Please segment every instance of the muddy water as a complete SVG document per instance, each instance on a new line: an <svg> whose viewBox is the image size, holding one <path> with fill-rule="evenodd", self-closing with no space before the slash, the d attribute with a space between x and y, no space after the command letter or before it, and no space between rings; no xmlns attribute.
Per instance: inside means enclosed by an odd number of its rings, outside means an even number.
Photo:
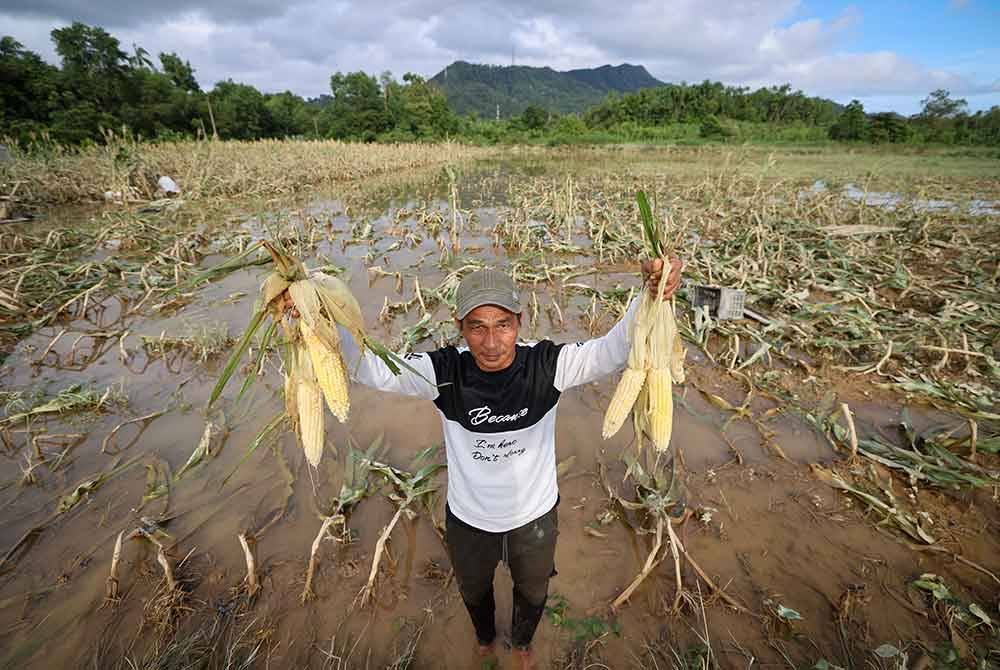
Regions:
<svg viewBox="0 0 1000 670"><path fill-rule="evenodd" d="M185 641L212 667L225 667L227 651L244 658L255 652L258 667L400 667L453 668L476 667L472 630L449 573L445 550L429 518L443 518L444 485L430 512L400 523L392 536L373 605L362 609L356 599L369 571L375 539L396 510L382 492L363 501L348 520L348 540L323 542L312 602L300 604L306 560L322 514L341 487L346 444L365 447L380 438L387 447L384 460L405 469L416 452L441 440L440 424L429 403L353 387L351 420L344 426L327 417L328 450L318 471L310 471L290 434L255 451L224 485L256 434L280 408L278 360L271 357L249 400L237 407L234 382L213 414L203 409L222 360L150 359L137 338L206 327L239 336L249 319L254 294L266 269L243 269L199 290L191 302L170 316L139 316L113 324L121 306L109 305L102 322L79 321L43 330L24 340L6 362L2 388L54 393L71 383L118 387L126 401L95 415L39 420L29 436L16 430L1 462L0 549L32 535L0 571L0 663L5 667L116 667L127 656L140 668L171 657ZM626 431L606 443L599 439L602 414L615 380L606 380L564 393L557 428L558 460L574 459L561 481L560 536L552 593L566 599L562 625L546 616L535 645L545 666L564 667L598 661L609 667L670 667L673 656L694 648L707 629L712 654L721 667L746 667L749 659L810 665L822 657L845 665L882 643L921 640L932 646L944 635L931 615L905 591L907 582L925 571L942 575L964 597L995 605L996 585L983 573L933 553L912 551L888 533L879 533L848 500L809 476L805 463L835 458L826 441L793 412L778 414L766 426L791 462L777 461L758 428L742 418L731 422L701 391L716 393L738 407L746 393L692 349L693 382L676 390L675 441L689 472L694 516L679 531L682 542L711 578L756 614L787 606L802 614L802 622L751 616L726 608L684 565L685 586L698 606L670 616L674 587L671 561L660 566L620 612L611 616L606 607L641 569L652 540L618 521L599 523L609 504L596 472L605 464L613 487L629 498L618 456L630 443ZM413 221L404 217L402 228L422 234L420 246L386 251L399 237L388 234L400 208L417 208L415 193L444 195L438 182L399 188L380 214L356 214L334 194L324 194L276 216L321 220L327 237L307 263L342 266L376 336L390 343L420 317L416 308L386 324L377 321L382 304L412 298L414 277L424 288L436 286L448 271L436 267L441 247ZM103 606L114 537L137 528L142 517L161 520L169 553L187 595L177 610L175 637L158 635L153 622L160 572L148 542L127 540L120 572L122 599L116 606ZM996 571L998 521L995 501L935 497L952 549ZM508 168L494 166L462 185L463 205L475 209L476 223L463 237L462 258L504 265L512 260L490 242ZM525 325L525 336L574 341L591 336L586 298L565 296L554 283L531 286L543 310ZM221 427L208 459L172 483L169 495L141 505L148 466L165 462L176 475L203 435L207 420ZM45 433L82 435L56 469L38 465L35 485L19 484L29 438ZM53 517L59 499L84 478L137 459L67 513ZM254 600L247 600L239 532L251 535L263 588ZM878 430L893 423L899 408L869 403L858 407L861 430ZM499 629L509 634L510 580L501 568L497 578ZM573 280L602 288L637 281L617 268ZM162 410L167 413L145 424L125 426L103 454L102 443L118 422ZM344 245L350 227L363 219L372 223L374 242ZM78 334L127 328L123 354L117 342L77 338ZM366 267L375 264L406 277L401 294L390 276L370 281ZM562 323L544 309L554 299L563 306ZM916 408L916 421L950 420ZM601 334L614 322L606 313L593 327ZM69 331L33 366L62 327ZM42 442L47 462L62 448ZM752 409L761 413L776 403L759 400ZM598 632L579 635L586 621Z"/></svg>

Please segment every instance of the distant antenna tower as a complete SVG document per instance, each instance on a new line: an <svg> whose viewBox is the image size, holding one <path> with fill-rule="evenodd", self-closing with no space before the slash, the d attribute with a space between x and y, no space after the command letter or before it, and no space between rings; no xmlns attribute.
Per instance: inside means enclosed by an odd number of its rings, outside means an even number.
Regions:
<svg viewBox="0 0 1000 670"><path fill-rule="evenodd" d="M500 107L498 103L496 105L496 121L499 121L500 119Z"/></svg>

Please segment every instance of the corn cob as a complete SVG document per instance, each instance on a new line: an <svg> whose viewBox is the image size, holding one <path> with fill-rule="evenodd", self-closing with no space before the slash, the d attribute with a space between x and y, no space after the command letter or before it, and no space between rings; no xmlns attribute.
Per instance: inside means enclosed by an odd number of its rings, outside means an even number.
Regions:
<svg viewBox="0 0 1000 670"><path fill-rule="evenodd" d="M299 421L299 432L306 458L312 466L317 466L321 458L325 436L324 425L323 400L322 393L315 380L312 362L309 355L305 352L300 350L299 354L301 375L295 390Z"/></svg>
<svg viewBox="0 0 1000 670"><path fill-rule="evenodd" d="M628 336L631 343L627 365L606 412L602 432L603 439L607 439L616 434L631 411L646 379L646 322L648 310L647 302L643 298L628 332Z"/></svg>
<svg viewBox="0 0 1000 670"><path fill-rule="evenodd" d="M355 339L357 345L361 348L364 338L364 324L362 312L359 304L345 283L339 278L316 271L310 275L310 279L325 310L337 323L344 326Z"/></svg>
<svg viewBox="0 0 1000 670"><path fill-rule="evenodd" d="M320 300L319 295L311 279L303 279L291 283L288 288L289 294L302 321L312 329L316 331L319 321L322 317Z"/></svg>
<svg viewBox="0 0 1000 670"><path fill-rule="evenodd" d="M673 351L670 362L671 375L675 383L681 384L685 382L686 376L684 366L684 362L686 351L683 345L680 333L675 331L673 341Z"/></svg>
<svg viewBox="0 0 1000 670"><path fill-rule="evenodd" d="M627 366L605 414L602 436L607 439L616 434L631 410L634 417L634 427L641 447L642 434L647 434L658 452L668 449L672 431L673 407L671 381L684 382L683 364L684 350L677 330L672 303L658 299L646 289L641 296L629 333L630 347Z"/></svg>
<svg viewBox="0 0 1000 670"><path fill-rule="evenodd" d="M308 353L317 384L322 391L331 412L343 423L347 420L349 409L348 381L345 367L338 347L328 347L302 319L300 326L303 342ZM336 330L331 329L335 345L339 345L339 338L336 334Z"/></svg>
<svg viewBox="0 0 1000 670"><path fill-rule="evenodd" d="M648 407L647 414L649 418L649 436L657 451L666 451L669 446L672 429L672 398L670 370L662 368L652 368L647 375L648 395Z"/></svg>
<svg viewBox="0 0 1000 670"><path fill-rule="evenodd" d="M291 343L288 347L288 351L285 362L284 394L285 408L285 414L291 420L293 425L297 428L298 420L297 390L299 381L299 375L296 352L298 348L295 343Z"/></svg>
<svg viewBox="0 0 1000 670"><path fill-rule="evenodd" d="M602 432L603 439L607 439L616 434L632 410L638 396L644 385L647 373L646 369L636 369L629 367L624 371L606 412Z"/></svg>

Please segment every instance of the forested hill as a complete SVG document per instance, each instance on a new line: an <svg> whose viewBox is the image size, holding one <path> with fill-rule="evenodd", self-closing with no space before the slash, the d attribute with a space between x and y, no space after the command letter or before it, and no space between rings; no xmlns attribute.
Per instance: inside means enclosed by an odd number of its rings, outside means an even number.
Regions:
<svg viewBox="0 0 1000 670"><path fill-rule="evenodd" d="M483 118L494 118L498 105L500 116L506 118L519 115L530 105L561 113L580 113L601 101L610 92L626 93L660 86L664 83L651 76L642 65L626 64L561 72L546 67L480 65L457 60L429 80L444 91L450 107L461 115L473 111Z"/></svg>

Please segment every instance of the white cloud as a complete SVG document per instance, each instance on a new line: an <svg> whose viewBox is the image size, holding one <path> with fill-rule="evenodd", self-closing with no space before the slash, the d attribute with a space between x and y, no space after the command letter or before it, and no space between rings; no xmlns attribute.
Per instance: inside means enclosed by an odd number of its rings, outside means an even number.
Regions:
<svg viewBox="0 0 1000 670"><path fill-rule="evenodd" d="M77 19L104 26L129 50L134 42L151 52L174 51L191 62L203 87L228 77L270 91L289 89L310 96L326 92L332 72L360 70L375 74L388 69L398 76L409 70L430 77L455 59L507 65L514 47L517 63L563 69L629 62L645 65L654 76L666 81L720 80L730 84L754 86L788 83L811 94L843 100L867 96L919 98L938 86L969 97L987 93L994 87L961 72L977 72L973 67L930 67L890 51L850 52L851 37L863 27L863 14L851 6L829 21L807 16L799 0L676 0L667 6L659 0L618 3L601 0L532 0L447 2L440 0L388 0L384 4L309 0L200 3L196 0L181 0L171 5L113 1L57 0L6 0L0 12L0 32L9 34L50 60L56 60L47 32Z"/></svg>
<svg viewBox="0 0 1000 670"><path fill-rule="evenodd" d="M512 42L516 47L515 55L518 64L526 65L547 66L557 69L572 69L582 63L592 63L603 62L605 56L600 49L591 44L574 30L562 27L549 17L531 18L514 29L511 35Z"/></svg>

